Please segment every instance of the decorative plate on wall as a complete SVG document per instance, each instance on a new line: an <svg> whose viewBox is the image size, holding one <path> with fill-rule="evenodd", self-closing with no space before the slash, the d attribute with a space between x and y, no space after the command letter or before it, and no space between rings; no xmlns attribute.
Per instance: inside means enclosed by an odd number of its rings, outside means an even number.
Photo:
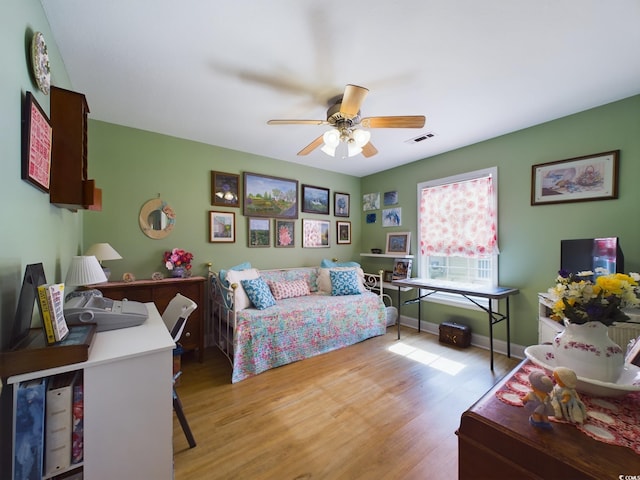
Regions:
<svg viewBox="0 0 640 480"><path fill-rule="evenodd" d="M50 88L50 67L47 47L42 32L36 32L32 38L31 49L31 57L33 73L38 87L44 94L49 94Z"/></svg>

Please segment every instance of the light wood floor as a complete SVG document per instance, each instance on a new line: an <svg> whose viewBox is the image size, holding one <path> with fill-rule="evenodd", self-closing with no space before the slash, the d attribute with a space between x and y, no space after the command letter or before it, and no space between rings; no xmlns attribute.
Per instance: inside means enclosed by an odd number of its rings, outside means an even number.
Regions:
<svg viewBox="0 0 640 480"><path fill-rule="evenodd" d="M440 345L435 335L404 328L399 342L395 328L389 328L387 334L343 349L275 369L235 384L230 384L231 368L227 359L216 349L207 350L202 364L189 357L183 359L181 383L178 391L198 445L190 450L174 414L174 456L176 480L219 479L421 479L457 479L457 437L460 415L518 363L518 359L497 354L494 373L489 370L489 352L476 348L461 349Z"/></svg>

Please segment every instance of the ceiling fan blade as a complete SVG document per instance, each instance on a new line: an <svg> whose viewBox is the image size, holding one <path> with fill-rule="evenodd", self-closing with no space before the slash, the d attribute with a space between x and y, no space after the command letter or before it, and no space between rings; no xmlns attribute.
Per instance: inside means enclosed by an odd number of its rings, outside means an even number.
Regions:
<svg viewBox="0 0 640 480"><path fill-rule="evenodd" d="M296 154L302 156L306 155L310 153L322 144L324 143L323 140L323 135L321 135L315 139L309 144Z"/></svg>
<svg viewBox="0 0 640 480"><path fill-rule="evenodd" d="M325 120L297 120L293 119L291 120L271 120L267 121L267 125L282 125L295 124L318 125L325 125L330 123Z"/></svg>
<svg viewBox="0 0 640 480"><path fill-rule="evenodd" d="M378 150L373 146L371 142L366 143L362 148L362 155L368 158L378 153Z"/></svg>
<svg viewBox="0 0 640 480"><path fill-rule="evenodd" d="M367 128L421 128L425 126L426 116L416 115L418 116L391 116L371 117L363 118L360 122L360 126Z"/></svg>
<svg viewBox="0 0 640 480"><path fill-rule="evenodd" d="M360 108L369 90L367 88L349 84L345 87L345 91L341 102L340 113L348 118L352 118L356 116L360 110Z"/></svg>

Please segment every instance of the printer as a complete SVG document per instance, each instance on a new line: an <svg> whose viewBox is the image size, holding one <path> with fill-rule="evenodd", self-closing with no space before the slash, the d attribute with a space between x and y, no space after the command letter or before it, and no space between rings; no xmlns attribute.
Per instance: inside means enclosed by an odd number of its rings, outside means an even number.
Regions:
<svg viewBox="0 0 640 480"><path fill-rule="evenodd" d="M97 324L97 332L105 331L137 326L145 322L148 316L148 311L146 306L141 302L125 300L113 300L99 296L78 296L68 300L64 306L64 315L66 320L70 323L82 324L83 323L93 323Z"/></svg>

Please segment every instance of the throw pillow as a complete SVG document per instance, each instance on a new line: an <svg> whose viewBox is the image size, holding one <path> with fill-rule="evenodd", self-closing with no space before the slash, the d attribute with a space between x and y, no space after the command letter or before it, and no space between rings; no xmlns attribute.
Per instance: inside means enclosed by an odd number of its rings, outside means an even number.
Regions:
<svg viewBox="0 0 640 480"><path fill-rule="evenodd" d="M318 279L318 291L327 294L331 294L332 289L332 285L330 275L330 271L355 271L358 277L359 289L361 293L366 291L366 288L364 286L364 273L362 268L348 267L335 267L330 269L324 268L319 268Z"/></svg>
<svg viewBox="0 0 640 480"><path fill-rule="evenodd" d="M227 280L229 285L236 284L237 286L235 294L235 298L234 311L239 311L249 307L251 304L241 283L242 280L255 279L259 277L259 273L257 269L249 269L240 271L232 270L227 271Z"/></svg>
<svg viewBox="0 0 640 480"><path fill-rule="evenodd" d="M338 262L327 259L323 259L321 262L320 267L322 268L345 267L358 267L362 266L359 263L351 261L347 262Z"/></svg>
<svg viewBox="0 0 640 480"><path fill-rule="evenodd" d="M245 290L247 295L251 302L257 309L262 310L275 305L275 300L266 282L260 277L255 279L243 280L241 281L242 285Z"/></svg>
<svg viewBox="0 0 640 480"><path fill-rule="evenodd" d="M238 265L230 267L229 269L221 269L219 272L219 277L221 282L227 287L229 287L229 283L227 279L228 272L231 270L235 271L239 271L251 269L251 265L249 262L245 262Z"/></svg>
<svg viewBox="0 0 640 480"><path fill-rule="evenodd" d="M267 282L275 299L278 300L309 295L310 293L309 287L306 281L302 280L296 280L298 281L278 282Z"/></svg>
<svg viewBox="0 0 640 480"><path fill-rule="evenodd" d="M359 287L357 272L353 270L329 270L332 288L331 292L331 296L356 295L361 294Z"/></svg>

